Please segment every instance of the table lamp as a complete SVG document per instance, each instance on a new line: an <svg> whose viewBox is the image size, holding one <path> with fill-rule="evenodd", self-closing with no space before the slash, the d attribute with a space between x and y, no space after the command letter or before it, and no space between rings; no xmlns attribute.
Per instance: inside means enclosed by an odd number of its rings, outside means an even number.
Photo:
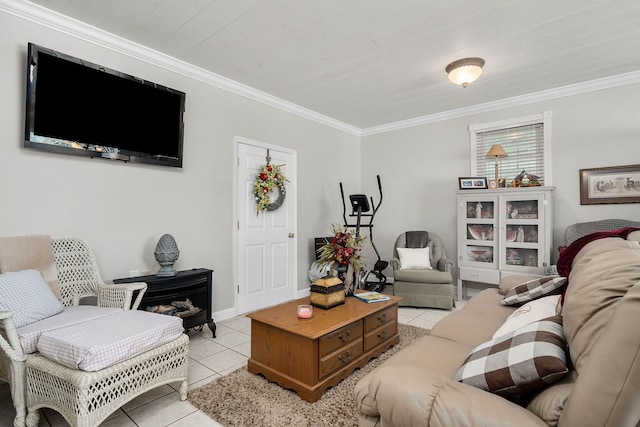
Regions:
<svg viewBox="0 0 640 427"><path fill-rule="evenodd" d="M507 157L508 155L504 149L500 144L494 144L487 153L485 157L490 158L495 158L495 181L497 185L497 181L498 183L499 172L498 159L501 158Z"/></svg>

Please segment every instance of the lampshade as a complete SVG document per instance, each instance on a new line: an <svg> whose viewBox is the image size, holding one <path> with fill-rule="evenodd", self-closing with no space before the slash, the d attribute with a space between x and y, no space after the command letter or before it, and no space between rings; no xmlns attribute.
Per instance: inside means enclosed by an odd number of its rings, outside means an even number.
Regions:
<svg viewBox="0 0 640 427"><path fill-rule="evenodd" d="M466 58L455 61L449 64L445 69L451 82L460 85L465 88L471 83L478 79L482 73L482 68L486 62L481 58L473 57L471 58Z"/></svg>
<svg viewBox="0 0 640 427"><path fill-rule="evenodd" d="M485 156L488 158L495 158L495 185L497 186L499 175L498 158L503 158L509 156L504 149L500 144L493 144Z"/></svg>
<svg viewBox="0 0 640 427"><path fill-rule="evenodd" d="M487 159L488 158L503 158L508 156L508 155L504 149L500 144L494 144L486 154Z"/></svg>

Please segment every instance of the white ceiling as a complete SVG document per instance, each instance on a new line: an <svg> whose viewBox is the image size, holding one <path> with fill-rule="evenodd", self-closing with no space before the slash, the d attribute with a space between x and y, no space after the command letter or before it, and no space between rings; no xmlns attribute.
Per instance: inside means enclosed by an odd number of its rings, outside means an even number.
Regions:
<svg viewBox="0 0 640 427"><path fill-rule="evenodd" d="M548 90L631 73L640 76L640 0L259 0L32 0L37 4L214 73L362 130ZM486 60L483 76L465 89L448 82L444 68L450 62L467 56L479 56Z"/></svg>

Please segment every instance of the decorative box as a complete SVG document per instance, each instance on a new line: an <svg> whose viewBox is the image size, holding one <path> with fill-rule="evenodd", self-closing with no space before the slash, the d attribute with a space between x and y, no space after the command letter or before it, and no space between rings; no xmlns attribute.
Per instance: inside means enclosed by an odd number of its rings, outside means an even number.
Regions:
<svg viewBox="0 0 640 427"><path fill-rule="evenodd" d="M345 303L345 290L343 282L339 278L332 276L325 276L325 277L315 280L312 284L310 289L311 291L310 295L311 305L326 309Z"/></svg>

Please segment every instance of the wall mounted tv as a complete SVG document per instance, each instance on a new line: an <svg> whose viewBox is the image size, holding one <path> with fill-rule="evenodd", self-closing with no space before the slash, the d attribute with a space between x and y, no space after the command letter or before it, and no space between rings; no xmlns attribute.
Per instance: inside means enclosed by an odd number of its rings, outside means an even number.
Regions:
<svg viewBox="0 0 640 427"><path fill-rule="evenodd" d="M67 55L29 42L28 55L25 126L25 147L60 153L177 167L182 167L185 99L185 93Z"/></svg>

